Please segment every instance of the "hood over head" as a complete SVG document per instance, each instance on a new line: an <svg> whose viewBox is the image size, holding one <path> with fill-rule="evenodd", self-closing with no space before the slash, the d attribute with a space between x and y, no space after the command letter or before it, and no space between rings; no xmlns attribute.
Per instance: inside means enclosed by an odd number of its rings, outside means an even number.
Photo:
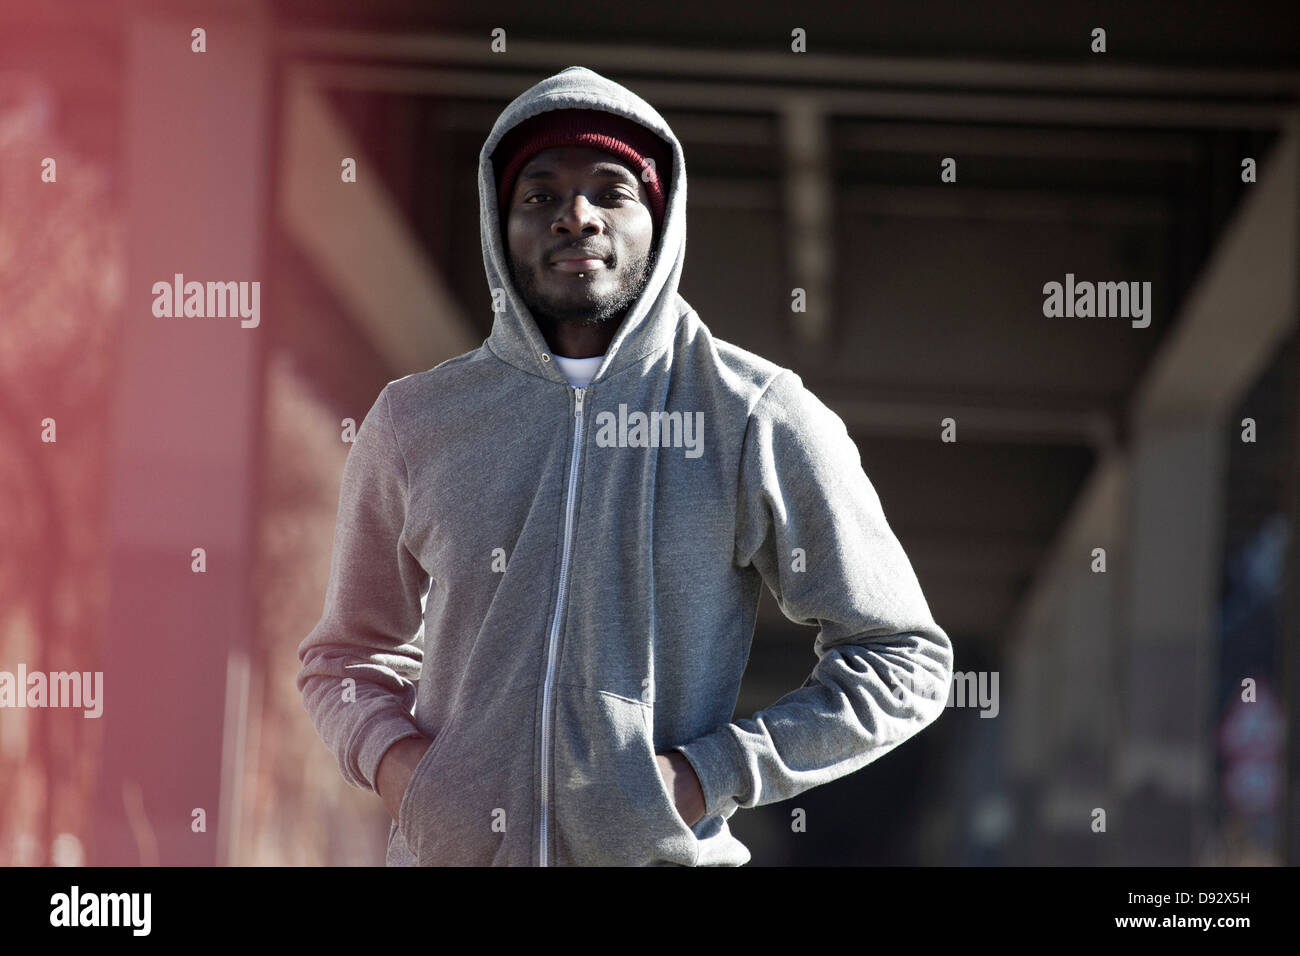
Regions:
<svg viewBox="0 0 1300 956"><path fill-rule="evenodd" d="M556 363L541 358L551 350L510 277L509 256L497 192L497 171L492 155L507 133L522 122L550 109L593 109L606 111L637 122L661 138L672 151L672 166L663 219L655 234L656 261L641 297L630 307L606 353L592 384L662 348L673 337L680 314L689 308L677 293L685 252L686 173L683 149L663 117L643 99L619 84L581 66L570 66L526 90L502 110L479 155L480 228L485 268L490 290L502 289L490 336L486 344L499 358L527 372L568 385Z"/></svg>

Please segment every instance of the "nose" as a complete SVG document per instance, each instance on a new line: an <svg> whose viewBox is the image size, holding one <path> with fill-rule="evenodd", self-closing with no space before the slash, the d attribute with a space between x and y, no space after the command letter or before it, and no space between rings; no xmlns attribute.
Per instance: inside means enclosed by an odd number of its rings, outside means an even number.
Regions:
<svg viewBox="0 0 1300 956"><path fill-rule="evenodd" d="M562 204L558 214L552 225L552 233L560 235L574 233L584 235L597 234L603 231L603 225L596 213L596 207L588 201L581 191L576 191L572 199Z"/></svg>

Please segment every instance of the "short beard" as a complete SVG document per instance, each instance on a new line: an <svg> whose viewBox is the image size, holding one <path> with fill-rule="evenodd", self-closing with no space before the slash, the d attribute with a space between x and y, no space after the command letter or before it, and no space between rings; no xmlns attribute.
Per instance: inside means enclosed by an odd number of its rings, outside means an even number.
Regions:
<svg viewBox="0 0 1300 956"><path fill-rule="evenodd" d="M633 260L628 271L629 281L609 294L598 296L595 301L570 307L556 306L542 299L538 294L535 270L525 267L512 256L510 260L511 276L521 297L537 322L544 329L553 328L561 323L579 326L596 326L613 322L620 322L645 291L657 259L657 248L652 247L648 253Z"/></svg>

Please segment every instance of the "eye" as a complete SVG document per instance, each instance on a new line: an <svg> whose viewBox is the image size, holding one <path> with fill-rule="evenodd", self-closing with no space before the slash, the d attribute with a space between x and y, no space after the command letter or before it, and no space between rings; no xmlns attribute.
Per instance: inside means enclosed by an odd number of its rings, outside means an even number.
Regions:
<svg viewBox="0 0 1300 956"><path fill-rule="evenodd" d="M603 193L601 199L607 199L611 197L616 200L621 200L636 201L638 197L632 195L625 189L613 188ZM533 202L534 199L545 200L550 198L549 194L542 192L536 192L526 196L521 200L521 204L538 204Z"/></svg>

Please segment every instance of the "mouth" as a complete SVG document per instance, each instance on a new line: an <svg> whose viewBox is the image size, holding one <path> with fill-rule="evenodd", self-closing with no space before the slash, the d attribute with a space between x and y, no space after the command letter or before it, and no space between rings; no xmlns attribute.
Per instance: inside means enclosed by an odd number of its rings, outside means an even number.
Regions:
<svg viewBox="0 0 1300 956"><path fill-rule="evenodd" d="M552 268L561 271L571 273L582 273L599 271L607 268L604 259L594 258L586 259L565 259L552 263Z"/></svg>

